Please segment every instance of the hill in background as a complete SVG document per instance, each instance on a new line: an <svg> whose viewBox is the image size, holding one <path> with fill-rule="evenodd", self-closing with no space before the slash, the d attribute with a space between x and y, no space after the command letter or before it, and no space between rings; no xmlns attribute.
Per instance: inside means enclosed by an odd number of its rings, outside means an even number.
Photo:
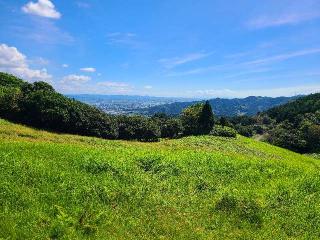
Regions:
<svg viewBox="0 0 320 240"><path fill-rule="evenodd" d="M226 99L220 98L210 99L209 101L212 107L214 113L218 116L229 116L227 117L245 115L252 116L258 113L279 105L287 103L296 99L301 96L287 97L278 97L274 98L270 97L263 97L249 96L251 97L242 98ZM168 115L179 115L183 109L200 101L195 101L191 102L178 102L155 106L140 110L140 113L147 115L153 115L157 113L164 113Z"/></svg>

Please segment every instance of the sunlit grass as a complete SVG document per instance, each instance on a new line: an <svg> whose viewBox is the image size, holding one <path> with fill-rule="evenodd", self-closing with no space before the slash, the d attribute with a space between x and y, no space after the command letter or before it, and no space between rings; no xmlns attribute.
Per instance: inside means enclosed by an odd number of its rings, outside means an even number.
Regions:
<svg viewBox="0 0 320 240"><path fill-rule="evenodd" d="M235 139L205 136L184 138L175 140L163 140L157 143L147 143L105 140L94 138L50 133L32 129L0 120L0 239L174 239L320 239L320 187L319 160L239 136Z"/></svg>

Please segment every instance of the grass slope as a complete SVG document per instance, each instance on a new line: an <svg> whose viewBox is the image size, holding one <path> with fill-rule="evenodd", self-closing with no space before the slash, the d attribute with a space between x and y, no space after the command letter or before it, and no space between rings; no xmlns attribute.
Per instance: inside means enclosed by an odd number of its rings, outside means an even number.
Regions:
<svg viewBox="0 0 320 240"><path fill-rule="evenodd" d="M0 239L320 239L320 191L319 160L239 136L236 140L206 136L200 137L190 137L177 140L163 140L158 143L146 143L104 140L93 138L68 135L60 135L32 129L0 120Z"/></svg>

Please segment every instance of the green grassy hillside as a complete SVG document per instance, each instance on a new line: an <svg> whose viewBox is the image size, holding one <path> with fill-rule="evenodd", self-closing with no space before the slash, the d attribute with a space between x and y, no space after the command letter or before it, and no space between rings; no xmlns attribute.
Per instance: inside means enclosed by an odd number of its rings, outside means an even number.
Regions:
<svg viewBox="0 0 320 240"><path fill-rule="evenodd" d="M228 139L208 136L198 137L189 137L176 140L165 140L155 143L147 143L105 140L94 138L55 134L32 129L0 120L0 239L320 239L320 187L319 160L240 136L236 139Z"/></svg>

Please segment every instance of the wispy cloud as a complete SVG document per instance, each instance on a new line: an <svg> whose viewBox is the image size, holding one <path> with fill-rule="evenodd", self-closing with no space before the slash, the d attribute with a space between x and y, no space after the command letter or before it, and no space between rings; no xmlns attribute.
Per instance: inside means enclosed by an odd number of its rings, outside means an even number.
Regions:
<svg viewBox="0 0 320 240"><path fill-rule="evenodd" d="M290 59L295 58L302 57L310 55L320 54L320 48L315 48L311 49L307 49L275 55L267 57L250 60L244 60L235 62L231 62L223 64L213 65L205 67L195 68L184 71L171 72L165 75L168 77L177 77L193 75L201 74L216 71L221 71L219 72L226 71L231 72L238 71L234 74L231 74L230 77L234 77L240 75L250 74L269 71L272 68L262 68L261 65L270 65L279 62L286 61ZM260 67L254 70L253 67Z"/></svg>
<svg viewBox="0 0 320 240"><path fill-rule="evenodd" d="M25 5L22 7L22 11L28 14L30 14L48 18L57 19L58 19L61 17L61 13L56 10L54 4L49 0L39 0L36 2L29 2Z"/></svg>
<svg viewBox="0 0 320 240"><path fill-rule="evenodd" d="M106 82L98 82L97 84L98 86L109 87L129 87L129 84L124 83L120 82L104 81Z"/></svg>
<svg viewBox="0 0 320 240"><path fill-rule="evenodd" d="M298 24L303 22L312 20L320 17L320 2L317 0L306 0L304 1L291 1L287 3L286 9L281 9L281 7L275 8L276 9L269 13L263 14L252 19L247 22L246 24L249 28L253 29L257 29L287 25Z"/></svg>
<svg viewBox="0 0 320 240"><path fill-rule="evenodd" d="M289 14L277 17L274 17L262 16L256 19L250 21L246 24L251 28L258 29L262 28L278 26L290 24L298 24L298 23L314 19L320 17L320 13L312 13L300 14L297 13L293 14Z"/></svg>
<svg viewBox="0 0 320 240"><path fill-rule="evenodd" d="M284 61L293 58L300 57L308 55L319 54L320 52L320 48L316 48L314 49L309 49L282 54L277 55L265 58L258 59L251 61L249 61L242 64L247 65L253 65L264 64L268 64L280 61Z"/></svg>
<svg viewBox="0 0 320 240"><path fill-rule="evenodd" d="M238 71L235 73L228 75L222 77L221 79L228 79L237 78L242 76L246 76L250 75L264 73L269 72L273 69L269 68L257 68L259 69L254 69L243 71Z"/></svg>
<svg viewBox="0 0 320 240"><path fill-rule="evenodd" d="M211 55L212 53L199 52L197 53L191 53L180 57L166 58L160 59L159 62L165 66L165 67L170 69L175 67L186 63L191 62L205 58Z"/></svg>
<svg viewBox="0 0 320 240"><path fill-rule="evenodd" d="M133 87L127 83L121 82L105 81L103 82L98 82L97 85L100 89L100 91L105 92L113 93L122 94L128 93L132 91Z"/></svg>
<svg viewBox="0 0 320 240"><path fill-rule="evenodd" d="M135 48L141 47L142 43L141 42L137 40L137 34L130 32L124 32L126 33L120 32L113 32L107 34L107 43L111 45L126 46L132 47Z"/></svg>
<svg viewBox="0 0 320 240"><path fill-rule="evenodd" d="M79 8L89 8L92 6L87 2L81 1L77 1L76 4Z"/></svg>
<svg viewBox="0 0 320 240"><path fill-rule="evenodd" d="M261 89L236 90L232 89L211 89L191 91L187 92L188 96L199 97L205 97L210 98L217 97L232 98L237 97L241 98L251 96L267 96L271 97L286 96L292 96L304 94L308 94L320 92L320 84L313 84L309 85L304 85L285 87Z"/></svg>
<svg viewBox="0 0 320 240"><path fill-rule="evenodd" d="M29 40L34 41L40 44L51 45L59 44L60 45L68 45L74 42L74 38L67 32L59 28L54 22L44 18L39 18L35 19L31 19L31 21L26 23L21 23L16 26L10 26L10 31L12 36L20 38L24 40Z"/></svg>
<svg viewBox="0 0 320 240"><path fill-rule="evenodd" d="M232 65L230 64L221 64L219 65L214 65L205 67L201 67L188 70L184 71L175 72L171 72L166 75L168 77L176 77L192 75L207 73L208 72L218 70L224 70L230 67Z"/></svg>
<svg viewBox="0 0 320 240"><path fill-rule="evenodd" d="M96 72L96 69L92 67L87 67L83 68L80 68L80 71L94 73L92 72Z"/></svg>
<svg viewBox="0 0 320 240"><path fill-rule="evenodd" d="M85 83L91 80L91 77L82 75L71 74L71 75L66 76L62 79L61 83L71 82L72 83Z"/></svg>
<svg viewBox="0 0 320 240"><path fill-rule="evenodd" d="M75 93L79 94L79 93L102 94L126 94L132 92L133 88L131 85L123 82L119 82L109 81L99 82L89 81L91 78L87 76L75 75L70 75L63 78L63 79L57 87L58 90L65 93Z"/></svg>

